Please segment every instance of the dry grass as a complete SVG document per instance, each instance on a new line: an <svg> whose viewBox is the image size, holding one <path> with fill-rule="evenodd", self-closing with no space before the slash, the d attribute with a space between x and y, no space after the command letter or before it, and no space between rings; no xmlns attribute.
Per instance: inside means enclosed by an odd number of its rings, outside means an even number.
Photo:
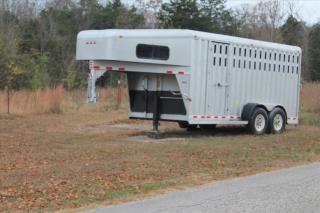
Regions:
<svg viewBox="0 0 320 213"><path fill-rule="evenodd" d="M308 125L308 119L301 125L297 127L292 126L282 135L268 135L261 137L256 137L248 134L241 128L220 129L212 132L203 132L187 133L177 128L175 123L162 123L161 130L167 133L167 138L156 142L145 139L144 135L146 130L145 125L152 125L147 121L129 121L125 110L116 111L112 110L104 111L87 109L83 106L83 110L67 110L63 114L21 115L4 115L0 117L0 211L53 211L61 209L73 209L89 205L93 203L110 204L125 201L179 187L186 187L211 181L245 175L312 162L320 160L320 125ZM313 99L305 96L304 89L302 99L304 106L309 109L304 113L316 114ZM314 94L320 91L316 85L306 85L307 89ZM62 102L62 108L66 105Z"/></svg>
<svg viewBox="0 0 320 213"><path fill-rule="evenodd" d="M320 83L308 83L304 85L303 86L301 92L301 110L305 112L313 112L320 113Z"/></svg>
<svg viewBox="0 0 320 213"><path fill-rule="evenodd" d="M24 90L16 91L12 91L10 98L11 102L10 106L10 110L12 114L33 114L54 113L59 114L64 112L68 112L81 111L91 109L87 107L86 100L87 92L85 89L81 90L77 90L69 91L64 90L62 86L58 86L55 88L49 88L36 91ZM117 88L98 88L99 100L99 105L92 108L98 109L104 111L115 108L117 100ZM7 110L7 95L5 91L0 91L0 113L5 113ZM122 88L121 91L122 96L121 98L123 101L120 107L126 107L127 97L127 92L126 88Z"/></svg>
<svg viewBox="0 0 320 213"><path fill-rule="evenodd" d="M316 126L320 126L320 83L308 83L303 86L301 92L301 105L300 122L304 124Z"/></svg>

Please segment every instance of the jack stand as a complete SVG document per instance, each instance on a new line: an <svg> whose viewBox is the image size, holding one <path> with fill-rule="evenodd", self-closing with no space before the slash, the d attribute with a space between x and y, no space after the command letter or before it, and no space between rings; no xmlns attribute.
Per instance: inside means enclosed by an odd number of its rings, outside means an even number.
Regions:
<svg viewBox="0 0 320 213"><path fill-rule="evenodd" d="M157 120L155 121L153 121L153 127L152 131L148 132L148 137L154 139L161 139L163 135L161 134L158 128L159 126L159 121Z"/></svg>
<svg viewBox="0 0 320 213"><path fill-rule="evenodd" d="M156 120L153 120L153 131L159 131L159 122L156 118Z"/></svg>

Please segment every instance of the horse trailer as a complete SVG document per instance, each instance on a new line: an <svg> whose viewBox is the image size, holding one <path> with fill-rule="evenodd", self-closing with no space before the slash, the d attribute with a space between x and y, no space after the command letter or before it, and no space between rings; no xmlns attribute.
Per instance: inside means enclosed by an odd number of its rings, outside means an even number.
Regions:
<svg viewBox="0 0 320 213"><path fill-rule="evenodd" d="M133 119L148 119L153 120L154 130L157 130L159 121L176 121L183 128L211 128L217 125L246 125L255 134L260 135L267 132L280 133L284 131L286 124L298 124L300 84L301 64L301 48L287 45L190 30L111 30L93 30L83 31L78 33L76 59L90 62L90 70L88 86L88 102L96 102L95 81L106 72L125 72L127 77L129 97L129 117Z"/></svg>

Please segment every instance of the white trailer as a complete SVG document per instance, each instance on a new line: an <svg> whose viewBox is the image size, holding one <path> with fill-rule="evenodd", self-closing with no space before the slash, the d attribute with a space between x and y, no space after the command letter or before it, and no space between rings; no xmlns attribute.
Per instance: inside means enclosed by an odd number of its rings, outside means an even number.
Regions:
<svg viewBox="0 0 320 213"><path fill-rule="evenodd" d="M78 33L76 59L90 61L90 69L88 95L89 102L95 102L96 98L94 90L95 80L108 71L123 72L127 74L130 103L129 117L140 119L153 119L156 131L159 120L175 121L185 128L195 128L199 126L203 128L213 127L218 124L223 125L231 124L238 125L247 125L252 132L259 135L267 132L282 133L286 124L298 124L301 64L301 48L297 47L230 36L187 30L89 30Z"/></svg>

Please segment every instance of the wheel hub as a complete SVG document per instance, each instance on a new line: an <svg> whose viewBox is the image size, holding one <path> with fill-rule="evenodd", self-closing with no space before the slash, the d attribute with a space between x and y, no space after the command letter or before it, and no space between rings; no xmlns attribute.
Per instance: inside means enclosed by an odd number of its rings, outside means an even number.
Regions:
<svg viewBox="0 0 320 213"><path fill-rule="evenodd" d="M255 120L255 126L256 130L260 132L264 130L262 129L264 129L266 125L266 121L265 117L261 114L257 115L257 116Z"/></svg>
<svg viewBox="0 0 320 213"><path fill-rule="evenodd" d="M274 117L273 122L274 129L277 131L280 131L282 129L283 125L283 119L281 115L279 114L278 114Z"/></svg>

